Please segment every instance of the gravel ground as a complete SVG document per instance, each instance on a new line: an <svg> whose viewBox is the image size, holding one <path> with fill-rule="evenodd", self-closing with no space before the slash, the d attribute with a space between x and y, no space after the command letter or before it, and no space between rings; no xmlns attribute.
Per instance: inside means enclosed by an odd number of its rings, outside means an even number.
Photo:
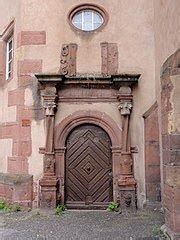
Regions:
<svg viewBox="0 0 180 240"><path fill-rule="evenodd" d="M163 225L164 221L163 214L158 211L139 211L132 213L112 213L105 211L65 211L63 215L59 216L55 215L53 211L41 211L36 209L30 212L6 213L0 213L0 239L13 240L47 239L50 240L93 240L97 239L104 240L118 239L127 240L141 239L148 240L152 239L152 231L154 227Z"/></svg>

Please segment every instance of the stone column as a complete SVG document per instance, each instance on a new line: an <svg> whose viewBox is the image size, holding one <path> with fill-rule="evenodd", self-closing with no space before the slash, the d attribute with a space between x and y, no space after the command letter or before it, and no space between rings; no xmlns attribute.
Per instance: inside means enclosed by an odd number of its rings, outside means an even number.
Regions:
<svg viewBox="0 0 180 240"><path fill-rule="evenodd" d="M132 158L130 142L129 135L129 122L131 111L133 106L132 102L133 98L131 88L129 87L120 87L118 97L118 101L120 102L119 107L118 106L122 119L122 145L121 149L120 170L120 176L118 180L119 192L119 197L120 203L122 207L135 207L136 209L136 182L133 175L133 162Z"/></svg>
<svg viewBox="0 0 180 240"><path fill-rule="evenodd" d="M57 107L56 103L57 97L56 90L56 86L51 84L52 85L47 84L42 92L43 104L43 106L45 110L45 131L46 135L45 148L44 154L43 171L43 176L41 180L40 181L41 190L40 203L40 207L43 208L53 208L57 205L56 204L57 180L55 172L55 164L54 143L54 124L56 107Z"/></svg>

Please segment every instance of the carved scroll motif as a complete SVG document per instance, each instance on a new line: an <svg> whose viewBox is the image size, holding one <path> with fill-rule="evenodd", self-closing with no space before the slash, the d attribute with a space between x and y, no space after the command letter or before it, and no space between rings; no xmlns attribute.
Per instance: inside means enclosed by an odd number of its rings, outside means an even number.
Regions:
<svg viewBox="0 0 180 240"><path fill-rule="evenodd" d="M66 44L62 46L61 54L61 58L60 62L61 66L60 67L60 71L62 75L67 75L68 73L68 61L69 49L69 45L66 45Z"/></svg>
<svg viewBox="0 0 180 240"><path fill-rule="evenodd" d="M69 44L63 44L61 52L60 63L60 74L65 75L71 76L75 76L76 74L76 60L77 44L71 43Z"/></svg>

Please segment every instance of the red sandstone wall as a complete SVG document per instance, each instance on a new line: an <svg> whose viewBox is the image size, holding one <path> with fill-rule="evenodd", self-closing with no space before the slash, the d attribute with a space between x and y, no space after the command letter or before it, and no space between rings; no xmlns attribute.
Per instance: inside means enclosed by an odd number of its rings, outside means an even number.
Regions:
<svg viewBox="0 0 180 240"><path fill-rule="evenodd" d="M142 116L144 117L145 145L145 171L146 191L146 199L149 201L160 201L161 199L161 190L160 183L161 179L160 174L160 160L159 139L159 135L158 114L158 109L157 102Z"/></svg>
<svg viewBox="0 0 180 240"><path fill-rule="evenodd" d="M7 148L8 155L2 155L4 150L1 148L0 160L3 161L3 166L2 163L0 172L14 174L29 174L29 158L32 154L32 137L31 139L32 130L31 126L32 120L37 119L41 113L41 109L34 104L34 106L30 106L26 105L25 96L27 89L33 89L37 87L33 82L32 74L42 71L42 59L26 59L26 57L18 56L18 52L21 51L21 47L26 46L38 45L38 46L46 44L46 31L22 31L18 32L20 25L18 25L19 19L22 15L18 15L16 19L10 21L4 17L3 21L7 23L1 26L2 22L0 24L0 98L2 99L0 109L0 139L2 144L2 148ZM29 202L28 205L32 205L32 196L33 182L23 182L19 188L16 186L11 188L12 183L7 183L5 177L4 179L0 184L0 197L4 199L5 195L8 201L15 201L22 202L26 200L26 195L28 195ZM9 80L5 80L5 63L6 59L5 52L5 45L6 37L13 31L14 45L14 49L13 72L12 76ZM4 146L8 139L13 144L6 146ZM36 183L34 189L34 198L37 193ZM16 2L16 6L18 9L18 2ZM9 1L4 5L8 5ZM14 119L12 121L8 119ZM6 6L4 6L6 11ZM10 10L9 14L11 14Z"/></svg>
<svg viewBox="0 0 180 240"><path fill-rule="evenodd" d="M32 207L33 192L32 185L33 177L29 175L22 174L16 175L18 174L2 174L1 172L0 177L0 199L4 199L8 202L13 203L17 203L22 205L25 207Z"/></svg>
<svg viewBox="0 0 180 240"><path fill-rule="evenodd" d="M172 97L173 96L174 88L172 82L171 75L175 74L179 70L175 69L178 65L179 59L176 54L172 55L180 46L179 30L180 28L180 5L178 0L154 0L154 12L155 52L155 65L156 87L156 94L160 112L159 111L160 143L160 153L162 170L161 168L162 182L162 195L165 208L166 224L169 229L172 239L179 239L179 236L175 236L179 231L180 221L179 208L180 196L179 187L177 186L178 176L178 167L174 166L178 163L180 158L179 143L180 141L179 136L179 131L174 131L174 120L173 113L176 107L177 112L178 107L174 105L175 101ZM167 179L173 179L176 181L170 181ZM166 60L170 55L171 57L166 62Z"/></svg>
<svg viewBox="0 0 180 240"><path fill-rule="evenodd" d="M165 209L165 213L166 227L167 225L169 235L174 239L180 239L180 126L180 117L179 119L180 111L179 105L180 99L180 89L179 85L180 81L180 50L179 50L168 59L163 66L162 70L161 83L161 105L162 103L161 112L161 118L162 130L161 134L162 138L162 154L163 176L163 201Z"/></svg>

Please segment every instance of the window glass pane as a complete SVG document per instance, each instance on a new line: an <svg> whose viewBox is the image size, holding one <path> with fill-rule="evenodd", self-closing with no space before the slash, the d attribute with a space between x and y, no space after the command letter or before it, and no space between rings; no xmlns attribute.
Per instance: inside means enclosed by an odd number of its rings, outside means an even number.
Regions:
<svg viewBox="0 0 180 240"><path fill-rule="evenodd" d="M6 47L6 80L7 80L11 77L12 67L13 51L13 38L11 38L11 40L10 38L8 42L7 40Z"/></svg>
<svg viewBox="0 0 180 240"><path fill-rule="evenodd" d="M8 65L8 72L10 72L11 71L12 63L13 62L9 62Z"/></svg>
<svg viewBox="0 0 180 240"><path fill-rule="evenodd" d="M84 22L83 29L83 30L88 31L89 31L93 30L92 23L90 23Z"/></svg>
<svg viewBox="0 0 180 240"><path fill-rule="evenodd" d="M82 21L82 11L81 13L74 15L73 19L73 23L78 23L76 22L81 23Z"/></svg>
<svg viewBox="0 0 180 240"><path fill-rule="evenodd" d="M12 51L10 51L9 54L9 60L8 58L9 61L12 60Z"/></svg>
<svg viewBox="0 0 180 240"><path fill-rule="evenodd" d="M12 48L12 39L9 43L9 50L8 48L9 52Z"/></svg>
<svg viewBox="0 0 180 240"><path fill-rule="evenodd" d="M94 27L92 28L96 29L101 26L101 23L94 23Z"/></svg>
<svg viewBox="0 0 180 240"><path fill-rule="evenodd" d="M75 22L74 25L76 27L80 29L82 29L82 23L81 22L79 23Z"/></svg>
<svg viewBox="0 0 180 240"><path fill-rule="evenodd" d="M87 23L92 23L92 12L90 11L84 11L84 22Z"/></svg>
<svg viewBox="0 0 180 240"><path fill-rule="evenodd" d="M96 13L92 14L94 15L94 19L93 17L94 20L94 23L102 23L102 17Z"/></svg>
<svg viewBox="0 0 180 240"><path fill-rule="evenodd" d="M11 76L11 72L8 73L8 78L12 77Z"/></svg>

